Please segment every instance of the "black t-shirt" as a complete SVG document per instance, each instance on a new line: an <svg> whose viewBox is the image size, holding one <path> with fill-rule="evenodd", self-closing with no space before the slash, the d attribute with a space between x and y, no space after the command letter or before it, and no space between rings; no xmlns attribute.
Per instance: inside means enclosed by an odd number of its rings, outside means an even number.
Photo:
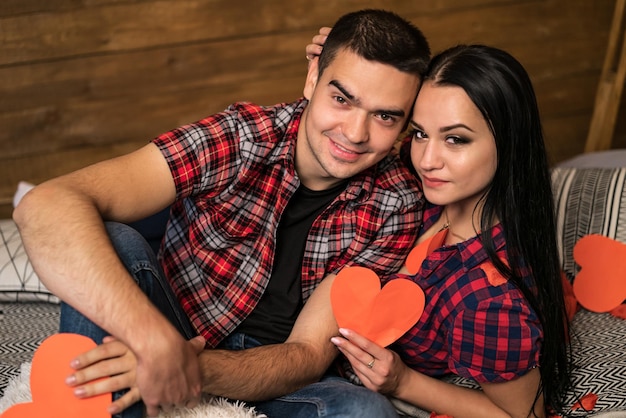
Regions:
<svg viewBox="0 0 626 418"><path fill-rule="evenodd" d="M345 188L345 182L330 189L321 191L313 191L301 185L289 202L283 214L277 230L276 249L272 274L268 286L256 307L248 317L239 326L236 331L245 333L265 344L280 343L284 342L288 336L303 305L301 287L301 267L308 233L314 221L323 211Z"/></svg>

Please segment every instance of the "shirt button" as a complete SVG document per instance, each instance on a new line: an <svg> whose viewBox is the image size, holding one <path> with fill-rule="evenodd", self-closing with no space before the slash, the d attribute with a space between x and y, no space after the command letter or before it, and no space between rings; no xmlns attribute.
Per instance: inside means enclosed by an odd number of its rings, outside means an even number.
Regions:
<svg viewBox="0 0 626 418"><path fill-rule="evenodd" d="M315 271L313 270L309 270L308 274L309 276L313 276L315 275Z"/></svg>

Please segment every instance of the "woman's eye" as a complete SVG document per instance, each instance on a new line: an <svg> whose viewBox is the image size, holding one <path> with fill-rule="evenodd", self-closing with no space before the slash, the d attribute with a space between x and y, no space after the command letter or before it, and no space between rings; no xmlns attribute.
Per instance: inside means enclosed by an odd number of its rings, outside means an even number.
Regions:
<svg viewBox="0 0 626 418"><path fill-rule="evenodd" d="M458 136L449 136L446 138L446 142L447 142L454 145L458 145L465 144L469 142L466 138Z"/></svg>
<svg viewBox="0 0 626 418"><path fill-rule="evenodd" d="M416 129L415 129L411 132L411 136L414 140L418 140L427 138L426 134L422 130Z"/></svg>

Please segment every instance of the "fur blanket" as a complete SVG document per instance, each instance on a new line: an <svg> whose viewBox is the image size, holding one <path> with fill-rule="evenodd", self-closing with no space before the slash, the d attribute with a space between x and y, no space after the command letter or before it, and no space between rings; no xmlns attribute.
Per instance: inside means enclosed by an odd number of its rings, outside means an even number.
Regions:
<svg viewBox="0 0 626 418"><path fill-rule="evenodd" d="M180 408L170 412L160 414L158 418L268 418L263 414L257 414L253 408L246 406L243 402L231 403L222 398L206 398L202 404L193 409L185 408ZM30 386L30 363L22 363L20 370L20 375L11 380L5 390L4 396L0 400L0 415L14 404L22 403L31 401Z"/></svg>

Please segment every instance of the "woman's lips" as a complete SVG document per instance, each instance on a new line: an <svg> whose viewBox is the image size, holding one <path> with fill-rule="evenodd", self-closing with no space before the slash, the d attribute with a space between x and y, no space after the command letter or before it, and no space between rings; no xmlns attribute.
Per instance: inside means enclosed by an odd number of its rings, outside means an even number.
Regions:
<svg viewBox="0 0 626 418"><path fill-rule="evenodd" d="M425 187L433 188L437 188L442 186L448 183L447 181L437 178L433 177L429 177L422 175L422 182Z"/></svg>

